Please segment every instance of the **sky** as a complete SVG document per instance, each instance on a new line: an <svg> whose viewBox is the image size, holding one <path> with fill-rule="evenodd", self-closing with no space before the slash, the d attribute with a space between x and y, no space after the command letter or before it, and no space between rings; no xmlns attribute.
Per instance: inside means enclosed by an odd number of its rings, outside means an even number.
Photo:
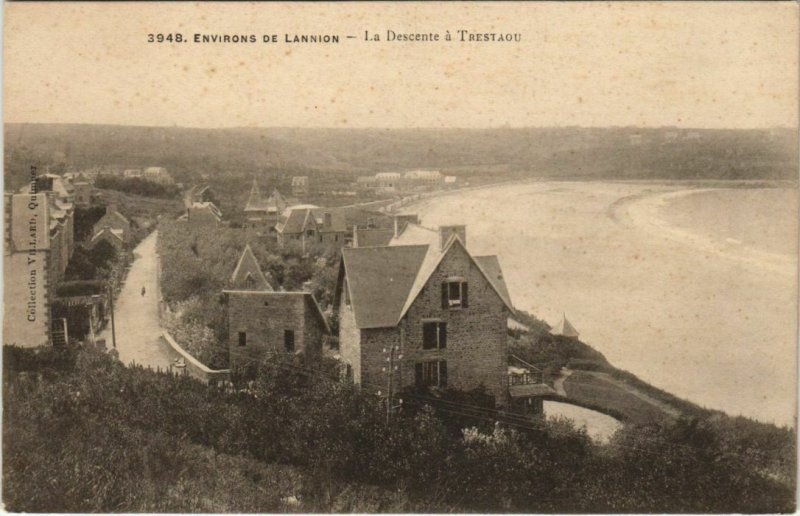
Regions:
<svg viewBox="0 0 800 516"><path fill-rule="evenodd" d="M24 2L4 4L4 118L6 122L78 123L202 127L390 127L665 126L727 128L796 127L798 123L798 5L794 3L709 2L627 3L301 3L297 4L205 3L52 3ZM255 34L258 44L147 43L148 33L178 33L191 40L194 34ZM458 29L479 33L494 32L520 34L520 42L458 42ZM388 29L400 33L447 33L455 36L455 41L423 42L384 41ZM340 44L286 44L284 34L338 34ZM383 42L364 41L364 31L380 34ZM278 43L262 43L263 34L277 34Z"/></svg>

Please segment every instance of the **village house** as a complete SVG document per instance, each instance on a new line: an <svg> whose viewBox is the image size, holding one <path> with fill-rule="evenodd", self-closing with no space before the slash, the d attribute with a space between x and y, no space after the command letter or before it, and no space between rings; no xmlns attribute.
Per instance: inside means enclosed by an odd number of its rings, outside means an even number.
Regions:
<svg viewBox="0 0 800 516"><path fill-rule="evenodd" d="M92 241L95 241L95 236L102 232L107 228L112 230L112 234L118 235L123 244L129 244L132 240L131 222L118 211L115 204L110 204L106 206L106 214L94 224L93 228Z"/></svg>
<svg viewBox="0 0 800 516"><path fill-rule="evenodd" d="M184 206L186 211L179 220L184 220L195 226L216 226L220 224L222 220L222 213L218 207L218 201L216 196L212 189L207 185L198 185L189 189L184 196Z"/></svg>
<svg viewBox="0 0 800 516"><path fill-rule="evenodd" d="M68 263L74 251L74 188L60 176L52 174L44 174L36 177L17 194L6 194L4 200L4 291L5 315L3 325L3 343L31 347L49 344L62 344L66 339L65 321L52 321L50 308L54 300L56 289L62 280Z"/></svg>
<svg viewBox="0 0 800 516"><path fill-rule="evenodd" d="M244 210L248 226L253 227L258 227L265 226L271 230L273 230L278 221L280 216L287 207L287 202L276 188L266 200L262 198L256 179L254 178L249 197Z"/></svg>
<svg viewBox="0 0 800 516"><path fill-rule="evenodd" d="M121 253L125 251L126 242L124 240L124 232L118 229L114 229L109 226L104 226L99 229L96 229L90 240L89 245L92 249L101 242L105 242L113 246L118 253Z"/></svg>
<svg viewBox="0 0 800 516"><path fill-rule="evenodd" d="M162 167L148 167L143 170L142 175L143 178L156 183L163 185L170 185L174 183L174 181L172 177L169 173L166 168Z"/></svg>
<svg viewBox="0 0 800 516"><path fill-rule="evenodd" d="M293 176L292 179L292 196L299 197L308 195L309 191L309 180L308 176Z"/></svg>
<svg viewBox="0 0 800 516"><path fill-rule="evenodd" d="M432 189L442 185L443 181L443 176L439 171L425 170L415 170L404 173L403 180L406 188L411 189Z"/></svg>
<svg viewBox="0 0 800 516"><path fill-rule="evenodd" d="M443 226L435 230L398 219L397 234L387 246L349 248L343 249L334 305L340 322L339 349L341 358L356 384L372 386L386 384L384 349L397 346L402 357L395 379L399 388L414 386L468 390L483 385L500 406L508 402L507 318L514 311L496 256L473 256L466 248L466 226Z"/></svg>
<svg viewBox="0 0 800 516"><path fill-rule="evenodd" d="M231 369L245 367L264 358L278 354L302 355L313 360L321 358L323 341L330 333L330 328L314 296L308 292L277 292L273 290L259 266L249 246L244 251L231 278L231 288L223 290L228 316L229 340L229 360Z"/></svg>
<svg viewBox="0 0 800 516"><path fill-rule="evenodd" d="M379 193L393 193L400 189L402 181L402 177L400 173L386 172L376 174L376 191Z"/></svg>
<svg viewBox="0 0 800 516"><path fill-rule="evenodd" d="M284 246L293 241L299 242L304 252L313 244L333 247L342 247L345 243L345 235L347 230L345 215L343 211L339 209L321 208L314 205L296 205L285 209L279 221L275 227L279 245Z"/></svg>

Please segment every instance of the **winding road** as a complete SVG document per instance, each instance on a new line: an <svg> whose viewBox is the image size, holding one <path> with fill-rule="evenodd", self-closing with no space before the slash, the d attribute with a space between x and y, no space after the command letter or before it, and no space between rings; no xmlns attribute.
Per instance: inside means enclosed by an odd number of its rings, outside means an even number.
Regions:
<svg viewBox="0 0 800 516"><path fill-rule="evenodd" d="M154 231L134 249L134 260L122 290L115 302L114 309L116 332L116 346L120 360L125 364L135 363L154 368L168 368L172 358L168 347L159 339L161 332L158 311L158 285L157 276L158 272L156 247L157 231ZM112 347L112 334L110 323L100 337L106 339L107 346ZM141 293L143 286L147 292Z"/></svg>

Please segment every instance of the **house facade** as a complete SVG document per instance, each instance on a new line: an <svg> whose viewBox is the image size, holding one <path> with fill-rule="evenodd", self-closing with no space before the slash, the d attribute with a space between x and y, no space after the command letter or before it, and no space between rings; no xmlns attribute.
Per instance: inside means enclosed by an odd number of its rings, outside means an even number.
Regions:
<svg viewBox="0 0 800 516"><path fill-rule="evenodd" d="M340 323L339 354L354 382L371 389L386 384L384 349L396 346L402 356L394 379L399 388L413 386L467 390L484 386L500 405L506 404L508 396L507 319L513 309L496 257L473 257L466 248L466 227L448 226L433 230L409 223L402 234L392 240L388 246L344 249L337 286L335 304Z"/></svg>
<svg viewBox="0 0 800 516"><path fill-rule="evenodd" d="M284 246L293 241L300 243L304 253L311 245L322 245L332 247L342 247L345 242L345 237L347 229L344 211L338 209L320 208L313 205L298 205L286 208L275 228L279 245Z"/></svg>

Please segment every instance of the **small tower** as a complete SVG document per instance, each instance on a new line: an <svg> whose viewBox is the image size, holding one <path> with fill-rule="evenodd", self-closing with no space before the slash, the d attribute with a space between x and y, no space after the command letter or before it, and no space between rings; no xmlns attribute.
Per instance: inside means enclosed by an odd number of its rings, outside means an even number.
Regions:
<svg viewBox="0 0 800 516"><path fill-rule="evenodd" d="M551 329L550 333L553 335L568 337L577 339L579 337L579 333L570 322L566 318L565 314L562 314L562 318L558 324Z"/></svg>

